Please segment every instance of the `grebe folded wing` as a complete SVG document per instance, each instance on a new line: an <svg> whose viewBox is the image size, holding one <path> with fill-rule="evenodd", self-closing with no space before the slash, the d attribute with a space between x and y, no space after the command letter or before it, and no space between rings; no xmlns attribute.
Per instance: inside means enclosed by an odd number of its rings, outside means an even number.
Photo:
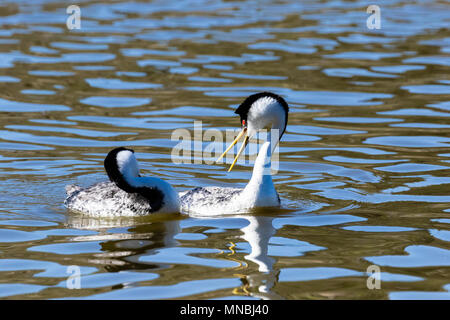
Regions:
<svg viewBox="0 0 450 320"><path fill-rule="evenodd" d="M144 197L137 193L129 193L121 189L113 182L101 182L86 188L80 188L69 195L64 202L67 208L77 212L91 216L103 217L126 216L141 216L150 214L157 211L158 207L153 205Z"/></svg>
<svg viewBox="0 0 450 320"><path fill-rule="evenodd" d="M187 213L212 214L217 213L222 214L224 210L229 211L234 208L228 206L228 203L232 205L235 197L239 196L243 189L233 188L224 188L212 186L208 186L206 187L198 187L183 193L180 193L180 200L182 211Z"/></svg>

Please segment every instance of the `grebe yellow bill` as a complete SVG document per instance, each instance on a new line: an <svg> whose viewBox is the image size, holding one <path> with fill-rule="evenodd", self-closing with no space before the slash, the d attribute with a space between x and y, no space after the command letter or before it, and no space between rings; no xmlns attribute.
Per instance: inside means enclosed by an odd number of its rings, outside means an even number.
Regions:
<svg viewBox="0 0 450 320"><path fill-rule="evenodd" d="M141 216L156 213L177 213L180 209L180 203L178 194L174 188L168 183L161 179L154 177L141 177L139 173L139 166L134 154L133 150L121 147L113 149L109 152L104 161L104 166L110 181L98 183L87 188L83 188L73 185L66 186L67 197L64 204L67 208L90 216L104 217L125 216Z"/></svg>
<svg viewBox="0 0 450 320"><path fill-rule="evenodd" d="M271 207L280 205L280 198L274 186L271 175L271 156L285 131L287 125L289 108L287 103L282 97L270 92L261 92L247 97L244 101L234 112L240 116L242 129L238 136L219 158L217 162L221 160L232 147L244 136L244 140L235 158L228 171L231 171L240 155L248 144L250 138L263 129L268 129L267 140L262 144L254 165L252 176L245 188L199 187L180 195L181 207L182 211L196 215L214 215L240 213L256 207ZM272 134L274 130L279 136L272 142Z"/></svg>

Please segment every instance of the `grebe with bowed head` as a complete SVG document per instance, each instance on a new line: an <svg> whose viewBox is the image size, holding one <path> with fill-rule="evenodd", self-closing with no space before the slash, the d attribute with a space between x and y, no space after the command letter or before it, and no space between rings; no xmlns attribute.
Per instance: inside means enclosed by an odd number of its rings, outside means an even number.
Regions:
<svg viewBox="0 0 450 320"><path fill-rule="evenodd" d="M156 213L177 213L180 209L180 202L178 194L174 188L168 183L161 179L154 177L141 177L139 173L139 166L134 154L133 150L121 147L109 152L104 161L104 167L111 182L101 182L87 188L83 188L73 185L66 186L67 197L63 204L68 208L91 216L141 216Z"/></svg>
<svg viewBox="0 0 450 320"><path fill-rule="evenodd" d="M229 170L231 170L252 136L261 130L268 129L267 139L261 147L254 165L252 176L245 188L199 187L182 194L180 198L182 211L194 214L206 215L242 212L255 207L271 207L280 205L280 198L274 186L270 172L272 155L287 126L289 107L283 98L273 93L267 92L262 92L247 97L244 101L234 112L240 116L242 129L238 136L219 158L218 162L244 135L244 141ZM278 130L278 138L273 141L271 133L274 129Z"/></svg>

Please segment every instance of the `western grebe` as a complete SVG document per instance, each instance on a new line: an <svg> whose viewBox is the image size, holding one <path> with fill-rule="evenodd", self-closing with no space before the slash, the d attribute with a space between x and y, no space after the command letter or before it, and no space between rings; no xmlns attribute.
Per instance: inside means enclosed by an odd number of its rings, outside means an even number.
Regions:
<svg viewBox="0 0 450 320"><path fill-rule="evenodd" d="M168 183L161 179L154 177L141 177L139 173L139 166L134 154L133 150L121 147L113 149L109 152L104 161L104 166L110 181L95 184L87 188L83 188L73 185L66 186L67 197L63 204L68 208L92 216L136 216L147 215L153 213L177 213L180 209L180 202L178 194L174 188Z"/></svg>
<svg viewBox="0 0 450 320"><path fill-rule="evenodd" d="M232 169L240 155L248 143L250 138L262 129L268 129L267 139L262 145L255 162L251 179L244 189L213 187L199 187L182 194L180 198L182 211L194 214L207 215L241 212L256 207L266 207L279 206L280 200L273 183L271 175L271 156L285 131L287 125L289 106L283 98L273 93L267 92L261 92L247 97L244 101L234 112L240 116L242 129L237 137L219 158L218 162L244 135L244 140L228 172ZM276 137L271 135L275 133Z"/></svg>

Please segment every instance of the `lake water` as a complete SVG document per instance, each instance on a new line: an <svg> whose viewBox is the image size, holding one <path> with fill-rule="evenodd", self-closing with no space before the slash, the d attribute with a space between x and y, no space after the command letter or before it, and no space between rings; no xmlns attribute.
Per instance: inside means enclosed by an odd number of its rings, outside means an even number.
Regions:
<svg viewBox="0 0 450 320"><path fill-rule="evenodd" d="M0 299L323 299L450 299L450 121L450 32L450 7L446 1L392 0L381 2L381 29L367 29L369 1L191 1L115 2L77 1L81 9L81 29L67 30L67 1L19 1L5 0L0 7ZM233 111L247 95L261 91L272 91L284 97L290 106L289 123L279 149L279 170L273 179L282 201L281 209L259 210L240 215L217 215L213 217L190 217L184 214L130 219L93 219L64 209L65 185L74 183L84 186L106 180L102 161L109 150L119 145L134 148L143 173L167 180L180 191L210 185L243 187L250 177L252 163L239 164L228 174L226 164L174 163L170 155L177 142L170 138L175 129L183 128L194 133L194 121L202 121L203 130L216 129L222 132L240 125ZM372 270L380 271L380 283L370 277ZM73 275L80 271L79 290Z"/></svg>

